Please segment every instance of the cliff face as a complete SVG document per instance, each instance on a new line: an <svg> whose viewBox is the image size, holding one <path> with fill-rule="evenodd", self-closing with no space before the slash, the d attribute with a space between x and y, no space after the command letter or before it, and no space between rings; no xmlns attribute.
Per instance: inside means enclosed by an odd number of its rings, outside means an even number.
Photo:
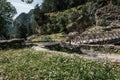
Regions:
<svg viewBox="0 0 120 80"><path fill-rule="evenodd" d="M96 25L105 26L107 26L114 21L119 20L120 20L120 6L116 6L111 4L108 5L103 7L97 10L95 14L96 18Z"/></svg>
<svg viewBox="0 0 120 80"><path fill-rule="evenodd" d="M35 29L37 25L36 21L34 20L33 11L35 10L31 10L30 12L26 14L27 13L21 13L14 21L14 29L16 36L19 35L17 32L20 26L24 25L25 26L27 30L26 29L27 35L30 35L36 33Z"/></svg>

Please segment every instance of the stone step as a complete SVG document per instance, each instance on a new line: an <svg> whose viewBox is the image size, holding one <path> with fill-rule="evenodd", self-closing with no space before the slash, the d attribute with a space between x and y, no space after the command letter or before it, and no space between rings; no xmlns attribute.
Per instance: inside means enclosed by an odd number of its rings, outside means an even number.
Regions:
<svg viewBox="0 0 120 80"><path fill-rule="evenodd" d="M113 31L109 32L99 33L98 34L86 35L87 36L83 35L82 37L82 35L75 37L76 38L71 41L77 43L78 42L82 44L86 44L89 43L87 44L96 43L94 44L101 43L105 43L103 44L108 43L114 43L114 41L120 41L120 32L118 31L119 32Z"/></svg>

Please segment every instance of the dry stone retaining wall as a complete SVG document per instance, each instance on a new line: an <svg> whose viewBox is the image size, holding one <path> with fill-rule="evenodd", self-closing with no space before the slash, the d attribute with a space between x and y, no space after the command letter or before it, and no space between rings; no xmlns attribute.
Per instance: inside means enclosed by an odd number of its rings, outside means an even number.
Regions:
<svg viewBox="0 0 120 80"><path fill-rule="evenodd" d="M87 35L89 34L86 35L83 35L75 37L72 41L73 43L86 44L111 44L115 42L120 41L120 31L111 31L109 32L99 33Z"/></svg>

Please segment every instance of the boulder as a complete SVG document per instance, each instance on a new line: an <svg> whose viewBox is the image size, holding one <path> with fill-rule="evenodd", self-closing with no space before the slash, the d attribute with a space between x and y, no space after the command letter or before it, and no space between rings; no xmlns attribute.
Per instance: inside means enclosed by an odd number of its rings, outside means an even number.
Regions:
<svg viewBox="0 0 120 80"><path fill-rule="evenodd" d="M72 40L77 36L79 36L79 33L75 31L76 32L70 32L68 35L68 39L67 40L71 43Z"/></svg>

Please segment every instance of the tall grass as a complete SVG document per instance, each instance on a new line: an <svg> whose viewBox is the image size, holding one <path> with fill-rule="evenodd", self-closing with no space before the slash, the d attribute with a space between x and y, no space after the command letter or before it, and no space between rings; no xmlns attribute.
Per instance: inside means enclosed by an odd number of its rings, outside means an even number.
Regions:
<svg viewBox="0 0 120 80"><path fill-rule="evenodd" d="M92 61L80 58L75 56L73 57L67 57L60 55L59 55L56 53L39 52L29 49L22 49L20 50L16 50L0 51L0 73L2 73L4 74L3 78L6 80L120 80L120 68L116 66L113 66L109 64L106 62L100 62Z"/></svg>

